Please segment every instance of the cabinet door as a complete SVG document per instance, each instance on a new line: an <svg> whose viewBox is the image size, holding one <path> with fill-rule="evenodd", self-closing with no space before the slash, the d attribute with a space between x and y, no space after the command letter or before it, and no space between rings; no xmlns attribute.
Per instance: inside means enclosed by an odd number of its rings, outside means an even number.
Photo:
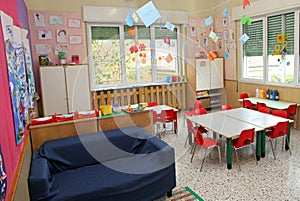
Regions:
<svg viewBox="0 0 300 201"><path fill-rule="evenodd" d="M210 60L206 59L196 59L196 90L206 90L210 89L211 78L210 65Z"/></svg>
<svg viewBox="0 0 300 201"><path fill-rule="evenodd" d="M87 65L75 65L73 66L69 66L65 67L68 98L68 104L69 112L80 111L90 110L91 108L90 98L89 81L88 69Z"/></svg>
<svg viewBox="0 0 300 201"><path fill-rule="evenodd" d="M68 112L66 98L66 85L65 80L64 69L62 66L58 66L52 67L54 66L48 67L40 67L40 77L42 97L43 111L44 116L48 116L48 115L56 113L60 113L64 114Z"/></svg>
<svg viewBox="0 0 300 201"><path fill-rule="evenodd" d="M212 89L223 88L224 86L223 66L223 58L217 58L212 61L211 62L211 85L210 89Z"/></svg>

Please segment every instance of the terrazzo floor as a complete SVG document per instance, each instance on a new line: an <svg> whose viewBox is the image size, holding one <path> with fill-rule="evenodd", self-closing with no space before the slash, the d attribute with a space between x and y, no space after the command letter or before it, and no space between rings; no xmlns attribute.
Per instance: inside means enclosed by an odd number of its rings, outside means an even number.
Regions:
<svg viewBox="0 0 300 201"><path fill-rule="evenodd" d="M175 148L176 168L176 175L177 187L188 186L192 189L206 201L221 201L226 200L233 201L254 200L258 201L262 200L267 201L295 201L300 200L300 133L299 129L291 129L291 146L292 155L290 156L288 151L282 150L282 140L277 140L277 147L275 151L277 159L274 160L269 142L267 142L266 152L266 156L257 163L253 156L253 152L251 147L245 149L239 150L239 155L241 168L240 172L236 162L236 158L233 151L232 170L227 169L225 154L225 138L221 143L222 164L220 165L218 157L218 153L216 148L209 154L204 163L201 173L200 168L204 153L198 146L192 163L190 163L191 154L190 153L191 145L184 146L185 141L187 134L187 130L186 125L183 120L183 115L179 111L178 124L178 135L173 134L169 131L162 136L162 139Z"/></svg>

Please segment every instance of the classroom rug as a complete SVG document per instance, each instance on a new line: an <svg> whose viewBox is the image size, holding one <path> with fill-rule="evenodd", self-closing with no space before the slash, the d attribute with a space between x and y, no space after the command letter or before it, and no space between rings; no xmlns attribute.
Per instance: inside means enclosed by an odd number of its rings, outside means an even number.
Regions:
<svg viewBox="0 0 300 201"><path fill-rule="evenodd" d="M188 187L181 187L172 191L172 197L168 197L166 196L159 199L154 200L156 201L205 201L191 189Z"/></svg>

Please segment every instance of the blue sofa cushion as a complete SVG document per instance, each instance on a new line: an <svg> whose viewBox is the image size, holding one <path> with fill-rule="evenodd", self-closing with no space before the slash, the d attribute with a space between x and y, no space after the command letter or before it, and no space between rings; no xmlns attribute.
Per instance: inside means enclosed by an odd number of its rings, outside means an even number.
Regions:
<svg viewBox="0 0 300 201"><path fill-rule="evenodd" d="M57 173L65 170L77 168L88 165L91 165L121 158L131 156L141 150L138 149L132 150L132 146L138 141L144 142L155 136L140 127L133 126L133 127L122 128L103 132L88 134L49 141L44 143L39 150L39 155L49 161L51 167L50 170L53 173Z"/></svg>

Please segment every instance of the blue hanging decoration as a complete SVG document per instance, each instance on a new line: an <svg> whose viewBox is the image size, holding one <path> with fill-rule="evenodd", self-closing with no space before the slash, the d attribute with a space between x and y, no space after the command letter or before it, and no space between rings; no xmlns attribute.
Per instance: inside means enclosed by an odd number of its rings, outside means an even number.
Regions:
<svg viewBox="0 0 300 201"><path fill-rule="evenodd" d="M130 11L130 6L128 3L128 14L126 18L126 21L127 25L131 27L132 25L133 27L133 22L132 17Z"/></svg>

